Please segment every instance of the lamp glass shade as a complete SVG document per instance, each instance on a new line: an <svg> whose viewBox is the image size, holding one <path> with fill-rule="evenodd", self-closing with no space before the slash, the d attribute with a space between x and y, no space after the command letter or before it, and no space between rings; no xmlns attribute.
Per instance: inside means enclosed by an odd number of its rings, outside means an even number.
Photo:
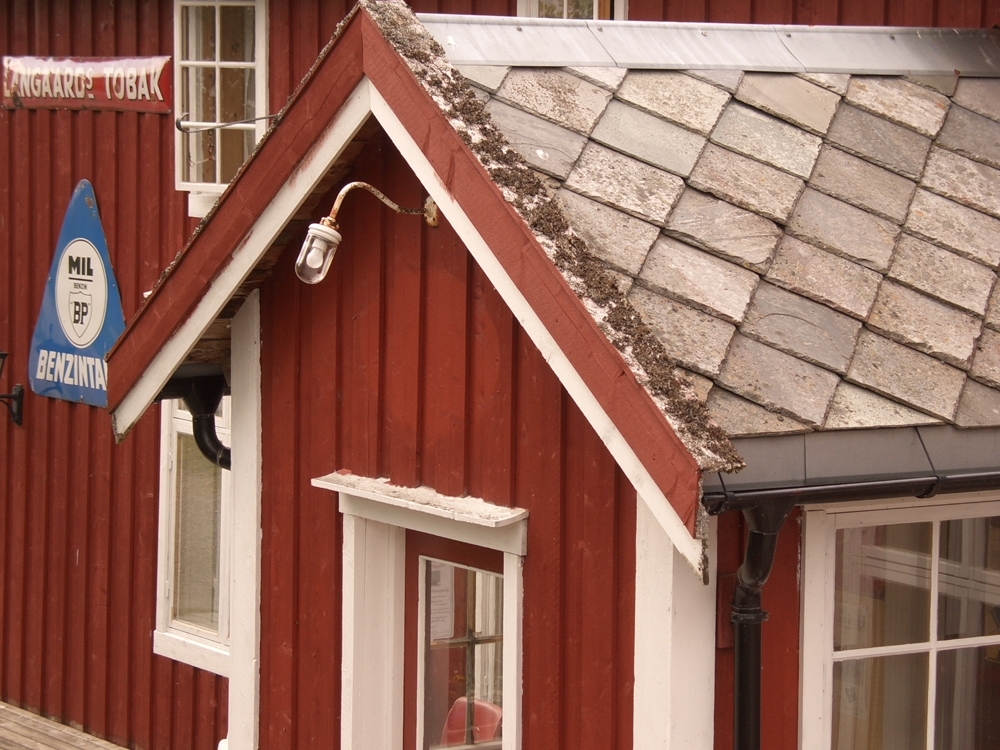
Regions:
<svg viewBox="0 0 1000 750"><path fill-rule="evenodd" d="M311 284L319 283L326 275L342 237L336 230L319 223L313 223L309 227L295 266L296 274L301 281Z"/></svg>

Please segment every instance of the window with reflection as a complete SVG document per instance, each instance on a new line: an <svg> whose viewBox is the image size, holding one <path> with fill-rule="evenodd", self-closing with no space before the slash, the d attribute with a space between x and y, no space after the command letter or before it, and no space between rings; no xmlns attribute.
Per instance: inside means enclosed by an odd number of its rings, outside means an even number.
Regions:
<svg viewBox="0 0 1000 750"><path fill-rule="evenodd" d="M992 515L849 527L836 529L834 569L832 735L831 747L840 750L890 749L981 750L1000 747L1000 602L1000 516Z"/></svg>
<svg viewBox="0 0 1000 750"><path fill-rule="evenodd" d="M519 4L519 15L552 19L615 20L625 20L624 2L609 0L522 0Z"/></svg>

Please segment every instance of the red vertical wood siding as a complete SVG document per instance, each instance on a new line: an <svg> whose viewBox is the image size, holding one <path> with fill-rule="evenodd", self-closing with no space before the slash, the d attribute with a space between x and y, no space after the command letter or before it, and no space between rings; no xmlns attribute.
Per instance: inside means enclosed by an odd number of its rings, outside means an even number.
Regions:
<svg viewBox="0 0 1000 750"><path fill-rule="evenodd" d="M1000 4L995 0L628 0L629 20L688 22L792 24L819 25L873 25L976 28L989 28L1000 21Z"/></svg>
<svg viewBox="0 0 1000 750"><path fill-rule="evenodd" d="M289 252L262 291L264 386L264 556L262 616L262 735L270 749L307 747L339 737L341 523L334 494L311 487L308 479L341 468L411 486L424 484L451 495L472 492L495 503L514 503L530 511L525 569L524 726L526 748L630 748L634 582L635 493L603 445L449 226L426 229L418 217L397 217L360 190L347 198L340 214L344 239L326 282L311 288L296 281ZM380 135L361 153L351 179L375 180L392 197L417 205L424 199L418 181L386 138Z"/></svg>

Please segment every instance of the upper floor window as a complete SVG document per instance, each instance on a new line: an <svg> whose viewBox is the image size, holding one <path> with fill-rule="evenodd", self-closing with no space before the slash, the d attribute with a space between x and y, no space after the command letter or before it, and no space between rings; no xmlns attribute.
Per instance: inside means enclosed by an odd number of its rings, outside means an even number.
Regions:
<svg viewBox="0 0 1000 750"><path fill-rule="evenodd" d="M518 16L558 19L622 20L627 19L626 0L519 0L518 7Z"/></svg>
<svg viewBox="0 0 1000 750"><path fill-rule="evenodd" d="M212 203L251 154L257 141L266 130L267 121L255 119L267 115L265 0L188 0L175 3L175 111L185 131L176 133L176 177L178 189L209 194Z"/></svg>

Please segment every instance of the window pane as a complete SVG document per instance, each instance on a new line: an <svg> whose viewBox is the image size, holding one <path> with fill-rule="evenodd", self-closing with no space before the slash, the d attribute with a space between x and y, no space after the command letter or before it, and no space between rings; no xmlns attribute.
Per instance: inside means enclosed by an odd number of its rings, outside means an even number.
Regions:
<svg viewBox="0 0 1000 750"><path fill-rule="evenodd" d="M1000 693L1000 647L991 647L945 651L937 655L937 680L935 734L935 750L991 750L1000 747L1000 702L997 698Z"/></svg>
<svg viewBox="0 0 1000 750"><path fill-rule="evenodd" d="M222 169L221 182L229 182L249 156L254 146L254 130L245 130L225 129L220 131L222 150Z"/></svg>
<svg viewBox="0 0 1000 750"><path fill-rule="evenodd" d="M943 640L1000 633L1000 517L961 519L943 522L941 526L941 547L938 637Z"/></svg>
<svg viewBox="0 0 1000 750"><path fill-rule="evenodd" d="M502 711L502 576L435 561L425 561L425 607L424 748L477 744L485 748L499 747Z"/></svg>
<svg viewBox="0 0 1000 750"><path fill-rule="evenodd" d="M219 603L218 599L220 546L221 496L222 470L208 461L200 452L192 436L179 434L177 438L176 464L177 472L177 496L175 500L175 528L173 599L173 618L198 626L218 631Z"/></svg>
<svg viewBox="0 0 1000 750"><path fill-rule="evenodd" d="M183 180L193 182L216 182L215 131L206 131L202 132L186 134L181 141L183 149Z"/></svg>
<svg viewBox="0 0 1000 750"><path fill-rule="evenodd" d="M215 8L210 6L183 6L181 12L181 60L190 61L215 61Z"/></svg>
<svg viewBox="0 0 1000 750"><path fill-rule="evenodd" d="M220 9L221 17L221 52L220 57L222 61L245 62L254 62L254 7L242 7L224 6Z"/></svg>
<svg viewBox="0 0 1000 750"><path fill-rule="evenodd" d="M837 532L834 628L834 649L840 650L928 641L929 634L931 523L922 523L842 529Z"/></svg>
<svg viewBox="0 0 1000 750"><path fill-rule="evenodd" d="M221 109L222 113L221 122L227 123L249 119L255 117L255 78L253 69L241 69L221 68L220 72L221 84Z"/></svg>
<svg viewBox="0 0 1000 750"><path fill-rule="evenodd" d="M564 18L564 0L538 0L538 15L542 18Z"/></svg>
<svg viewBox="0 0 1000 750"><path fill-rule="evenodd" d="M593 0L568 0L567 14L568 18L579 19L593 19Z"/></svg>
<svg viewBox="0 0 1000 750"><path fill-rule="evenodd" d="M832 749L837 750L919 750L926 747L926 719L928 654L912 654L835 662L833 673Z"/></svg>
<svg viewBox="0 0 1000 750"><path fill-rule="evenodd" d="M187 119L191 121L206 122L212 123L216 122L216 74L214 68L186 67L181 70L182 105L188 114Z"/></svg>

